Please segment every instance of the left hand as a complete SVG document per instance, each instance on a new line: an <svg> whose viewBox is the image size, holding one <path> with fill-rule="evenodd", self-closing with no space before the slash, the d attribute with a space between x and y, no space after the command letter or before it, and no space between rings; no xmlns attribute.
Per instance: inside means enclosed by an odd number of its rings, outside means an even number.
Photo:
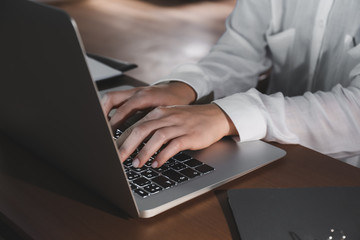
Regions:
<svg viewBox="0 0 360 240"><path fill-rule="evenodd" d="M152 164L154 168L159 167L170 158L179 152L185 150L196 150L204 148L216 142L225 136L238 134L232 122L224 112L216 104L207 104L205 105L188 105L174 106L158 107L151 111L143 118L127 129L120 137L117 141L121 162L125 161L145 139L148 139L147 143L133 160L133 167L141 167L165 144L165 146L156 157Z"/></svg>

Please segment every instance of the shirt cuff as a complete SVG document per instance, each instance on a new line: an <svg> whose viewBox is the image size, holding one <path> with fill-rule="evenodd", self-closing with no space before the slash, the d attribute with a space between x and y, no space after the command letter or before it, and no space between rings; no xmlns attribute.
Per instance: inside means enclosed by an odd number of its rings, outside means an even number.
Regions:
<svg viewBox="0 0 360 240"><path fill-rule="evenodd" d="M256 100L249 96L245 93L239 93L231 96L220 99L213 101L213 103L217 104L228 116L232 121L236 128L239 135L240 139L233 138L236 140L240 140L242 142L262 139L266 136L267 126L266 122L265 117L258 105L256 104Z"/></svg>
<svg viewBox="0 0 360 240"><path fill-rule="evenodd" d="M153 85L165 82L174 81L184 82L185 83L192 87L196 93L197 97L196 101L210 94L211 91L208 82L209 82L207 78L208 78L204 73L201 68L193 64L183 64L178 67L169 75L153 83Z"/></svg>

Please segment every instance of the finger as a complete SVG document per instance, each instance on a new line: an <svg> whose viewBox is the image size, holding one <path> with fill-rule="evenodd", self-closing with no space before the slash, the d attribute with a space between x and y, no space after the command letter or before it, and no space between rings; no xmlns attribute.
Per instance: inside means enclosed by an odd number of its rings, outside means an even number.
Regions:
<svg viewBox="0 0 360 240"><path fill-rule="evenodd" d="M120 91L109 92L105 94L101 100L101 104L104 111L106 115L107 116L113 108L119 107L121 104L129 98L135 93L136 89L134 89L136 88L128 90Z"/></svg>
<svg viewBox="0 0 360 240"><path fill-rule="evenodd" d="M149 140L141 150L137 156L136 157L139 162L139 167L143 166L160 148L170 140L178 137L182 135L182 132L180 128L175 126L175 127L171 126L170 127L166 127L156 130ZM155 169L157 162L152 165Z"/></svg>
<svg viewBox="0 0 360 240"><path fill-rule="evenodd" d="M120 137L116 140L118 148L119 148L124 144L125 140L127 140L129 136L135 128L142 124L145 124L145 122L153 120L155 118L149 117L150 113L138 121L136 122L125 130ZM143 131L141 130L136 130L139 131Z"/></svg>
<svg viewBox="0 0 360 240"><path fill-rule="evenodd" d="M136 112L146 110L157 106L154 100L152 95L147 95L141 92L138 92L132 96L119 107L111 118L110 121L110 125L114 127L122 123Z"/></svg>
<svg viewBox="0 0 360 240"><path fill-rule="evenodd" d="M144 101L137 98L130 98L130 99L126 101L123 105L116 109L116 111L113 115L110 120L110 126L115 127L125 122L129 117L133 115L137 112L145 109L148 108L144 102Z"/></svg>
<svg viewBox="0 0 360 240"><path fill-rule="evenodd" d="M190 148L191 144L191 142L187 135L183 135L170 141L166 147L157 155L152 164L152 167L156 168L161 166L168 160L179 152Z"/></svg>
<svg viewBox="0 0 360 240"><path fill-rule="evenodd" d="M135 126L131 126L127 129L126 129L116 141L117 145L119 149L119 154L121 162L124 162L136 149L143 141L144 137L138 135L141 133L143 134L145 132L141 132L138 130L134 130ZM138 137L134 137L134 135L136 136Z"/></svg>
<svg viewBox="0 0 360 240"><path fill-rule="evenodd" d="M118 139L117 142L119 149L120 159L123 161L127 159L146 138L157 129L169 126L170 123L168 121L158 120L152 120L148 121L144 120L140 120L140 121L136 123L125 131ZM135 167L140 165L140 160L139 162L135 161L134 164Z"/></svg>

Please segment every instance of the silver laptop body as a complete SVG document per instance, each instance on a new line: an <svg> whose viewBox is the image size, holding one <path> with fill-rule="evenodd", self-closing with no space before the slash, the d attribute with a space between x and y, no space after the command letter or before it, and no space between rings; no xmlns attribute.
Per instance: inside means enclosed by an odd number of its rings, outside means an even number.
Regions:
<svg viewBox="0 0 360 240"><path fill-rule="evenodd" d="M64 171L132 216L145 218L153 216L213 189L236 178L270 163L285 155L284 151L261 141L257 141L239 144L229 139L225 139L204 150L188 153L216 169L211 173L198 177L156 194L143 198L133 193L129 187L123 165L119 160L118 154L109 125L103 113L99 99L99 93L90 75L83 48L75 23L66 13L60 10L25 0L3 0L0 9L0 79L1 83L0 92L0 131L48 162Z"/></svg>

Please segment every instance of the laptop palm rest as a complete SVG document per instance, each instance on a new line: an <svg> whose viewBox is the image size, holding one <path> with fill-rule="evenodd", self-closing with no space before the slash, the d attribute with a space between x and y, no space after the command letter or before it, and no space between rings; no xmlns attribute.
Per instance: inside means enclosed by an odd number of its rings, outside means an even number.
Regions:
<svg viewBox="0 0 360 240"><path fill-rule="evenodd" d="M140 213L140 217L150 217L173 207L198 196L228 182L255 170L272 162L282 157L286 154L283 150L261 141L256 141L241 143L237 143L230 139L224 139L201 151L189 152L189 154L201 161L215 168L216 170L202 176L180 184L179 186L168 189L144 199L136 195L135 199Z"/></svg>

